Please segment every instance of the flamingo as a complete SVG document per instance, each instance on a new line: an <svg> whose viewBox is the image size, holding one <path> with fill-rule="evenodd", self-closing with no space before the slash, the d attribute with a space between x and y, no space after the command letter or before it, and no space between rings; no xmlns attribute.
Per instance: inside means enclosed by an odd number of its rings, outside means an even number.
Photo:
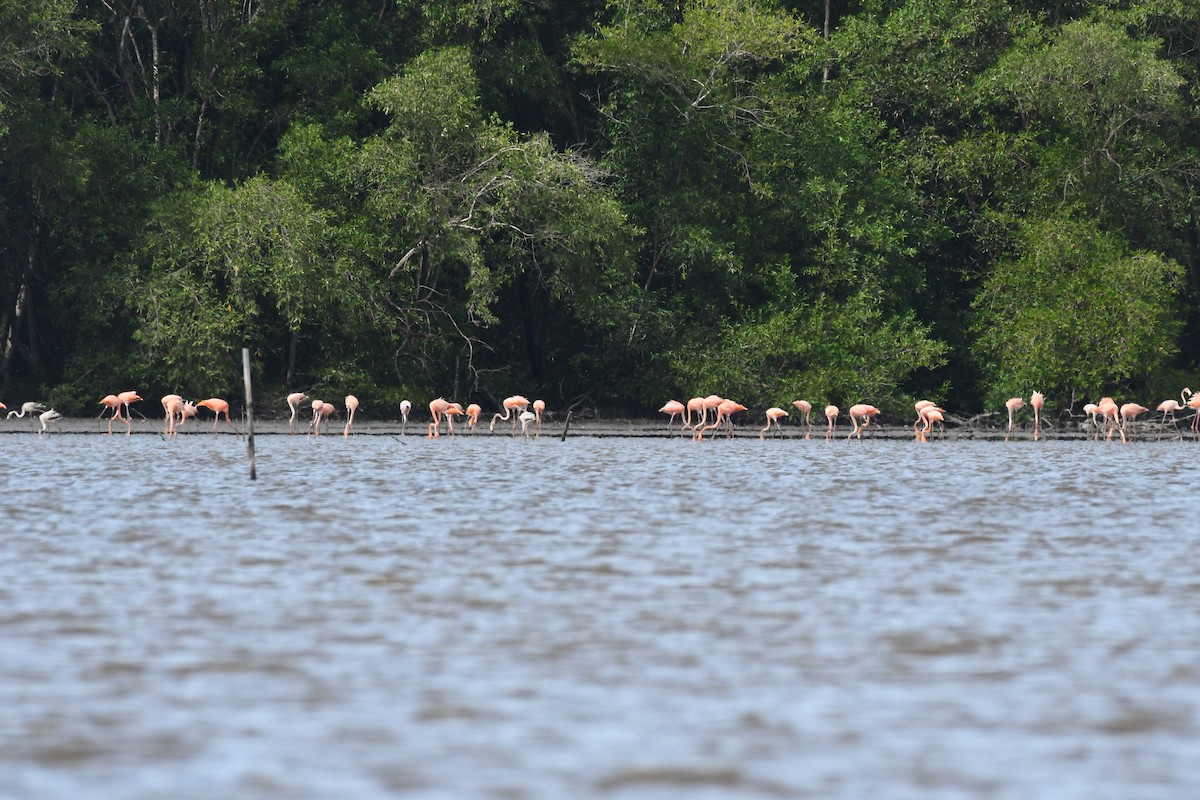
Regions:
<svg viewBox="0 0 1200 800"><path fill-rule="evenodd" d="M780 407L770 407L765 411L766 426L760 430L760 441L764 440L764 434L774 426L779 434L783 434L779 420L784 417L788 417L788 412Z"/></svg>
<svg viewBox="0 0 1200 800"><path fill-rule="evenodd" d="M671 415L666 429L669 436L671 424L676 416L682 417L686 410L686 405L674 399L668 401L663 407L659 409L659 413L665 413ZM681 419L681 432L682 430L682 421Z"/></svg>
<svg viewBox="0 0 1200 800"><path fill-rule="evenodd" d="M1031 395L1029 405L1033 410L1035 419L1034 436L1034 440L1037 441L1040 433L1040 413L1044 403L1044 395L1038 391L1034 391Z"/></svg>
<svg viewBox="0 0 1200 800"><path fill-rule="evenodd" d="M848 415L852 422L852 430L847 439L848 440L856 435L861 440L863 430L868 427L872 418L881 412L878 408L868 404L857 404L848 409ZM862 423L858 424L861 417Z"/></svg>
<svg viewBox="0 0 1200 800"><path fill-rule="evenodd" d="M465 415L465 411L459 403L454 402L447 407L444 413L447 423L447 435L454 435L453 420L454 416L459 415Z"/></svg>
<svg viewBox="0 0 1200 800"><path fill-rule="evenodd" d="M105 406L100 415L101 419L109 409L113 412L109 419L108 428L108 434L112 435L112 424L115 419L120 418L120 403L116 395L110 393L100 400L99 404Z"/></svg>
<svg viewBox="0 0 1200 800"><path fill-rule="evenodd" d="M1160 424L1160 429L1165 426L1165 422L1168 415L1170 416L1174 427L1175 421L1174 413L1182 410L1187 407L1187 399L1184 394L1186 389L1179 394L1183 405L1178 401L1171 399L1165 400L1157 406L1157 411L1163 414Z"/></svg>
<svg viewBox="0 0 1200 800"><path fill-rule="evenodd" d="M728 426L728 438L732 438L733 430L731 415L739 411L748 410L745 406L735 401L726 399L721 401L716 407L716 416L713 422L701 428L697 428L695 437L697 441L702 440L704 432L718 428L724 421Z"/></svg>
<svg viewBox="0 0 1200 800"><path fill-rule="evenodd" d="M527 440L530 438L529 433L529 428L537 419L537 414L524 409L519 416L519 420L523 437Z"/></svg>
<svg viewBox="0 0 1200 800"><path fill-rule="evenodd" d="M348 437L351 428L353 424L355 413L359 406L359 401L357 397L353 395L347 395L344 399L348 414L347 420L343 432L344 437Z"/></svg>
<svg viewBox="0 0 1200 800"><path fill-rule="evenodd" d="M43 404L36 402L30 401L22 404L20 411L10 410L7 415L6 419L11 419L15 417L20 418L30 415L38 414L47 410Z"/></svg>
<svg viewBox="0 0 1200 800"><path fill-rule="evenodd" d="M336 412L336 406L331 403L319 400L312 400L313 418L309 428L313 430L314 436L319 436L320 426L323 421Z"/></svg>
<svg viewBox="0 0 1200 800"><path fill-rule="evenodd" d="M507 397L502 403L504 410L503 414L498 413L493 416L489 430L494 431L495 422L499 420L507 421L511 419L513 426L513 433L515 434L518 421L517 414L518 411L525 411L529 405L529 401L525 397L518 395Z"/></svg>
<svg viewBox="0 0 1200 800"><path fill-rule="evenodd" d="M131 416L130 403L141 401L143 399L138 395L136 391L125 391L117 394L117 400L124 409L127 426L127 436L131 431Z"/></svg>
<svg viewBox="0 0 1200 800"><path fill-rule="evenodd" d="M1191 429L1194 433L1200 432L1200 401L1200 393L1193 393L1191 389L1185 387L1181 394L1181 398L1187 394L1186 406L1194 411Z"/></svg>
<svg viewBox="0 0 1200 800"><path fill-rule="evenodd" d="M406 399L400 402L400 409L402 417L402 435L405 435L408 422L409 414L411 410L411 402Z"/></svg>
<svg viewBox="0 0 1200 800"><path fill-rule="evenodd" d="M184 400L182 406L179 410L179 427L182 427L187 418L196 417L198 412L197 406L190 401Z"/></svg>
<svg viewBox="0 0 1200 800"><path fill-rule="evenodd" d="M835 405L829 404L824 409L824 414L827 420L827 429L826 440L830 439L836 429L837 420L841 410Z"/></svg>
<svg viewBox="0 0 1200 800"><path fill-rule="evenodd" d="M439 397L429 403L432 420L428 427L428 438L436 438L440 436L439 430L442 417L451 404L443 398Z"/></svg>
<svg viewBox="0 0 1200 800"><path fill-rule="evenodd" d="M1096 420L1096 415L1098 411L1098 405L1094 403L1088 403L1083 406L1083 410L1085 414L1089 419L1094 428L1098 428L1099 426Z"/></svg>
<svg viewBox="0 0 1200 800"><path fill-rule="evenodd" d="M1127 403L1120 406L1121 432L1123 442L1127 442L1125 430L1127 426L1131 428L1130 439L1136 431L1136 417L1141 414L1150 410L1146 407L1136 403Z"/></svg>
<svg viewBox="0 0 1200 800"><path fill-rule="evenodd" d="M925 438L924 434L933 430L935 422L941 422L943 425L943 435L944 433L944 419L945 409L937 406L933 401L925 400L915 402L914 407L917 412L917 419L914 425L914 429L915 437L923 441ZM928 421L928 416L935 413L936 418L932 422ZM926 422L926 427L919 431L917 427Z"/></svg>
<svg viewBox="0 0 1200 800"><path fill-rule="evenodd" d="M1014 415L1016 411L1025 406L1025 401L1020 397L1015 397L1008 399L1005 403L1009 419L1008 426L1008 431L1011 432L1014 427Z"/></svg>
<svg viewBox="0 0 1200 800"><path fill-rule="evenodd" d="M294 434L294 426L298 416L300 404L309 398L304 392L293 392L286 397L286 401L289 407L291 412L289 420L289 433Z"/></svg>
<svg viewBox="0 0 1200 800"><path fill-rule="evenodd" d="M473 431L479 420L482 410L480 405L476 403L471 403L466 407L465 412L467 420L467 425L468 429Z"/></svg>
<svg viewBox="0 0 1200 800"><path fill-rule="evenodd" d="M161 397L161 403L163 407L166 421L166 426L164 430L164 435L168 438L174 438L176 433L175 428L175 414L181 413L181 425L182 423L182 415L181 410L184 403L182 397L176 394L169 394Z"/></svg>
<svg viewBox="0 0 1200 800"><path fill-rule="evenodd" d="M202 407L210 409L214 412L214 422L213 431L216 432L221 414L224 414L228 425L233 429L236 434L240 435L240 432L231 420L229 412L229 403L221 398L212 397L196 403L197 408Z"/></svg>
<svg viewBox="0 0 1200 800"><path fill-rule="evenodd" d="M49 423L54 422L62 418L63 415L59 412L53 409L49 409L41 413L38 418L41 423L41 428L38 432L39 437L46 431Z"/></svg>
<svg viewBox="0 0 1200 800"><path fill-rule="evenodd" d="M1106 434L1106 440L1110 439L1114 430L1118 427L1119 421L1119 409L1115 401L1112 397L1104 397L1097 403L1097 413L1105 420Z"/></svg>
<svg viewBox="0 0 1200 800"><path fill-rule="evenodd" d="M686 430L701 426L706 420L706 416L703 397L695 397L688 400L686 404L684 424L681 426L680 435ZM693 413L697 414L698 420L693 423L692 418Z"/></svg>
<svg viewBox="0 0 1200 800"><path fill-rule="evenodd" d="M540 438L540 431L542 414L545 410L546 405L544 401L540 399L533 401L532 406L534 410L536 431L535 438Z"/></svg>
<svg viewBox="0 0 1200 800"><path fill-rule="evenodd" d="M438 402L439 418L429 424L429 438L437 438L440 436L438 429L441 417L445 419L447 423L447 435L454 435L453 422L454 415L461 415L466 413L458 402L449 403L439 398L439 400L431 402L431 411L434 411L434 404ZM440 405L444 403L444 408Z"/></svg>
<svg viewBox="0 0 1200 800"><path fill-rule="evenodd" d="M799 411L802 416L803 423L811 432L812 426L811 417L812 405L809 401L801 399L793 401L792 405ZM798 417L798 423L802 420Z"/></svg>
<svg viewBox="0 0 1200 800"><path fill-rule="evenodd" d="M922 408L919 413L918 421L914 425L914 430L917 434L917 438L923 442L927 441L927 435L934 427L935 423L942 422L944 425L944 416L943 409L931 404ZM917 432L917 425L919 425L924 421L924 426Z"/></svg>

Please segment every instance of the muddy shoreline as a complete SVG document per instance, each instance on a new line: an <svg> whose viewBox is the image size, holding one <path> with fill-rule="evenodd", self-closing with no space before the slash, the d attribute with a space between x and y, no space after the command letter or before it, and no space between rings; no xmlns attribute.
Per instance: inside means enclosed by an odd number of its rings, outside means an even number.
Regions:
<svg viewBox="0 0 1200 800"><path fill-rule="evenodd" d="M674 422L669 433L662 419L571 419L569 425L556 415L542 424L541 439L562 438L565 429L567 437L618 438L679 438L679 422ZM1034 440L1032 425L1021 426L1007 434L1003 425L956 424L949 420L945 432L931 437L930 442L965 440ZM429 420L411 420L405 428L399 419L372 419L359 416L351 432L357 436L425 437ZM1169 424L1163 426L1156 420L1139 422L1135 435L1136 441L1160 441L1195 440L1188 419L1180 419L1174 428ZM1102 431L1098 432L1086 422L1072 420L1042 427L1038 441L1105 439ZM52 423L46 435L108 435L108 419L64 417ZM886 421L873 423L864 431L863 439L912 440L914 436L912 424ZM765 440L826 440L826 431L823 426L809 429L793 424L765 435ZM180 437L208 435L237 436L222 419L214 434L212 420L190 421L177 431ZM460 422L454 427L458 438L505 438L513 435L512 427L498 422L494 433L483 422L472 431ZM41 426L37 419L0 420L0 434L21 435L37 434ZM254 419L254 436L289 436L287 419ZM130 435L161 436L165 427L162 420L134 416ZM735 423L732 438L759 438L762 423ZM341 436L345 422L334 418L322 425L321 437ZM839 424L832 438L845 440L850 433L849 424ZM295 426L295 436L310 435L307 422ZM727 439L727 431L710 431L704 438ZM125 435L126 426L118 420L113 427L113 435ZM236 422L241 433L245 431L244 419ZM1113 434L1112 441L1120 441L1120 434Z"/></svg>

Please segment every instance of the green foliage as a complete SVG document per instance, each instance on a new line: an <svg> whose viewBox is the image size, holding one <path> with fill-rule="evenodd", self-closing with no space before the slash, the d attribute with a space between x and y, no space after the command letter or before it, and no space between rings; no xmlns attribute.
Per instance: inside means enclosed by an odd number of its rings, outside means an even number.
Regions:
<svg viewBox="0 0 1200 800"><path fill-rule="evenodd" d="M980 334L977 347L987 377L991 402L998 403L1016 391L1038 390L1064 398L1094 398L1121 384L1142 385L1175 354L1180 323L1174 306L1181 270L1178 265L1152 252L1130 251L1120 238L1097 228L1096 224L1063 216L1027 223L1021 231L1014 256L999 263L975 302Z"/></svg>
<svg viewBox="0 0 1200 800"><path fill-rule="evenodd" d="M6 391L39 391L84 409L115 386L195 394L236 390L241 346L250 345L266 387L359 393L367 407L442 394L490 401L517 390L567 404L656 408L665 397L717 391L750 404L866 400L897 410L914 394L937 394L964 408L1032 387L1069 396L1123 386L1162 388L1196 368L1200 312L1200 233L1195 206L1200 168L1200 11L1180 0L1049 3L1044 0L882 0L833 4L827 40L824 3L782 0L491 0L228 3L0 1L0 377Z"/></svg>
<svg viewBox="0 0 1200 800"><path fill-rule="evenodd" d="M681 375L688 375L687 392L703 396L715 391L749 405L780 405L803 397L818 405L868 401L893 410L908 398L901 385L916 371L940 366L947 346L930 338L929 331L908 313L893 317L885 315L871 295L859 293L843 301L821 296L811 305L768 310L759 321L738 325L725 324L708 336L696 337L679 353L676 367Z"/></svg>

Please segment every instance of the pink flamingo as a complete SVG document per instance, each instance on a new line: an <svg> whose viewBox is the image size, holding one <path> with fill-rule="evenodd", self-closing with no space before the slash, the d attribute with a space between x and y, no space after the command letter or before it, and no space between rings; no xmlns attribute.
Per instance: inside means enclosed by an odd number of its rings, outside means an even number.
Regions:
<svg viewBox="0 0 1200 800"><path fill-rule="evenodd" d="M1127 403L1120 406L1121 430L1122 441L1127 442L1125 430L1127 427L1131 428L1130 433L1130 439L1136 431L1136 417L1141 414L1150 410L1146 407L1135 403Z"/></svg>
<svg viewBox="0 0 1200 800"><path fill-rule="evenodd" d="M764 434L774 426L779 435L784 435L779 420L784 417L788 417L788 412L780 407L770 407L765 411L766 422L766 426L760 430L760 441L764 440Z"/></svg>
<svg viewBox="0 0 1200 800"><path fill-rule="evenodd" d="M1114 399L1106 396L1099 401L1097 405L1097 413L1105 420L1106 436L1106 441L1111 439L1113 433L1119 426L1119 409Z"/></svg>
<svg viewBox="0 0 1200 800"><path fill-rule="evenodd" d="M706 422L704 398L700 397L695 397L688 400L686 406L684 423L681 427L680 434L681 436L684 430L692 429L701 425ZM693 413L698 417L694 423L692 418Z"/></svg>
<svg viewBox="0 0 1200 800"><path fill-rule="evenodd" d="M827 428L826 439L829 440L835 432L838 417L840 413L840 409L835 405L829 404L824 409L824 414L827 420Z"/></svg>
<svg viewBox="0 0 1200 800"><path fill-rule="evenodd" d="M336 406L331 403L319 400L312 401L313 417L310 427L312 429L314 436L319 437L321 423L331 416L336 413Z"/></svg>
<svg viewBox="0 0 1200 800"><path fill-rule="evenodd" d="M161 403L163 407L166 420L166 425L164 433L167 438L174 438L176 434L175 425L175 417L180 411L184 402L181 396L174 394L169 394L161 398Z"/></svg>
<svg viewBox="0 0 1200 800"><path fill-rule="evenodd" d="M1025 406L1025 401L1020 397L1014 397L1007 400L1005 404L1008 414L1008 431L1011 432L1014 427L1014 415L1016 411Z"/></svg>
<svg viewBox="0 0 1200 800"><path fill-rule="evenodd" d="M194 404L198 407L208 408L214 412L214 422L213 431L216 432L221 414L225 415L226 421L229 426L236 434L240 435L240 432L232 422L229 411L229 403L223 399L213 397Z"/></svg>
<svg viewBox="0 0 1200 800"><path fill-rule="evenodd" d="M482 410L480 405L476 403L471 403L466 407L465 411L468 429L473 431L479 420Z"/></svg>
<svg viewBox="0 0 1200 800"><path fill-rule="evenodd" d="M1181 393L1181 399L1186 396L1186 406L1194 411L1191 428L1194 433L1200 433L1200 401L1200 393L1193 393L1190 388L1185 387Z"/></svg>
<svg viewBox="0 0 1200 800"><path fill-rule="evenodd" d="M131 431L131 417L130 404L143 400L136 391L125 391L117 394L117 399L124 409L127 426L127 436Z"/></svg>
<svg viewBox="0 0 1200 800"><path fill-rule="evenodd" d="M696 430L696 441L702 440L704 432L715 429L721 426L724 421L728 426L728 434L727 438L732 438L733 434L733 427L731 415L737 412L747 410L745 406L731 400L722 400L716 407L716 415L714 422Z"/></svg>
<svg viewBox="0 0 1200 800"><path fill-rule="evenodd" d="M868 404L856 404L849 409L848 414L852 422L852 430L847 439L848 440L856 435L860 440L864 429L869 426L872 418L881 412L878 408ZM863 421L859 423L860 418Z"/></svg>
<svg viewBox="0 0 1200 800"><path fill-rule="evenodd" d="M540 399L534 401L532 405L534 410L535 418L535 430L536 428L535 438L540 438L541 419L546 406L545 402Z"/></svg>
<svg viewBox="0 0 1200 800"><path fill-rule="evenodd" d="M663 407L659 409L659 413L666 413L671 415L668 423L667 430L669 436L671 424L676 416L682 416L686 411L686 407L681 402L674 400L669 400ZM681 422L681 433L683 428L682 420Z"/></svg>
<svg viewBox="0 0 1200 800"><path fill-rule="evenodd" d="M357 397L353 395L347 395L344 399L345 404L348 414L346 423L343 432L344 438L348 436L354 421L354 417L359 405L359 401Z"/></svg>
<svg viewBox="0 0 1200 800"><path fill-rule="evenodd" d="M105 406L100 415L102 419L106 413L111 410L113 415L109 417L108 425L108 434L112 436L112 425L114 420L120 417L120 403L116 395L110 393L100 400L99 404Z"/></svg>
<svg viewBox="0 0 1200 800"><path fill-rule="evenodd" d="M443 398L439 397L429 403L432 420L428 427L427 438L438 438L440 435L440 426L441 420L446 411L450 408L451 404Z"/></svg>
<svg viewBox="0 0 1200 800"><path fill-rule="evenodd" d="M1186 408L1186 398L1181 391L1181 399L1183 404L1173 399L1169 399L1164 401L1157 406L1157 411L1163 414L1160 424L1160 431L1165 425L1166 420L1169 414L1174 427L1176 423L1174 415L1176 411L1181 411Z"/></svg>
<svg viewBox="0 0 1200 800"><path fill-rule="evenodd" d="M812 405L809 401L801 399L793 401L792 404L802 416L798 418L798 423L801 422L811 431L812 427L811 417Z"/></svg>
<svg viewBox="0 0 1200 800"><path fill-rule="evenodd" d="M1033 410L1035 419L1034 436L1034 440L1038 441L1040 430L1040 414L1044 404L1044 395L1038 391L1034 391L1031 395L1029 405Z"/></svg>
<svg viewBox="0 0 1200 800"><path fill-rule="evenodd" d="M513 434L515 435L517 423L517 412L526 410L529 405L529 400L522 396L518 395L507 397L503 402L504 414L497 413L493 417L489 430L494 431L495 422L499 420L507 421L511 419L513 426Z"/></svg>
<svg viewBox="0 0 1200 800"><path fill-rule="evenodd" d="M935 423L944 422L944 417L943 410L931 404L922 408L919 413L918 421L914 425L914 430L917 434L917 438L922 442L927 441L927 435L934 427ZM924 426L917 432L917 426L923 422Z"/></svg>
<svg viewBox="0 0 1200 800"><path fill-rule="evenodd" d="M291 411L289 422L289 433L294 434L294 426L298 416L300 404L309 398L304 392L293 392L287 396L286 401Z"/></svg>

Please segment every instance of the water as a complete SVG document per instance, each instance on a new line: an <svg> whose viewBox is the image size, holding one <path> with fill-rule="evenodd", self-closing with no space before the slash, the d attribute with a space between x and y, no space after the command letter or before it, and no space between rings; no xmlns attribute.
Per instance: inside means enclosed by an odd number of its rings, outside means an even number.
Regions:
<svg viewBox="0 0 1200 800"><path fill-rule="evenodd" d="M793 798L1179 798L1200 796L1200 582L1191 443L815 441L589 439L522 441L498 437L259 437L257 483L248 482L244 443L231 435L182 437L0 436L0 500L7 520L0 541L0 798Z"/></svg>

